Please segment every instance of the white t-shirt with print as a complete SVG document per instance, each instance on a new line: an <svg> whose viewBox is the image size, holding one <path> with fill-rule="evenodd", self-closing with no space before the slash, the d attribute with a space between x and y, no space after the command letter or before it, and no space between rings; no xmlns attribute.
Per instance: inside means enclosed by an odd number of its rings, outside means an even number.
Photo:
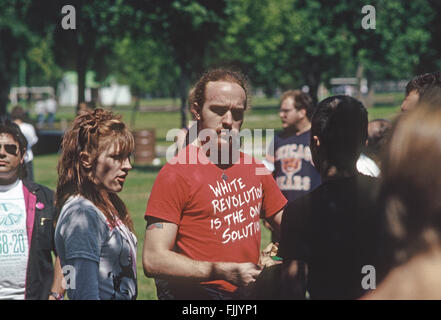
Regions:
<svg viewBox="0 0 441 320"><path fill-rule="evenodd" d="M0 299L24 299L25 291L26 270L27 266L29 251L26 223L26 209L22 181L18 179L15 183L5 186L0 186Z"/></svg>

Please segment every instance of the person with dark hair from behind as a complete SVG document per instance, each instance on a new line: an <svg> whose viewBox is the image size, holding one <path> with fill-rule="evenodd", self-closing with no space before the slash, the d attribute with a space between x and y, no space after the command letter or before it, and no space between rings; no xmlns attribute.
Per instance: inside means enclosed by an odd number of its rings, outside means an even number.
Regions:
<svg viewBox="0 0 441 320"><path fill-rule="evenodd" d="M27 148L25 156L25 163L27 171L27 178L32 181L34 180L33 163L33 153L32 148L38 141L38 137L32 124L26 123L26 114L23 108L19 106L15 106L11 112L11 118L20 128L27 141Z"/></svg>
<svg viewBox="0 0 441 320"><path fill-rule="evenodd" d="M385 208L384 212L388 227L389 241L383 244L389 248L390 263L391 269L384 281L379 284L376 290L372 291L363 298L370 299L397 299L401 300L418 299L441 299L441 223L441 169L440 165L441 153L441 100L437 103L429 105L418 104L414 110L401 116L393 126L392 133L383 162L383 179L381 191L381 203Z"/></svg>
<svg viewBox="0 0 441 320"><path fill-rule="evenodd" d="M55 272L51 253L55 253L53 237L55 232L53 224L55 213L55 208L53 202L53 192L44 186L32 182L26 179L26 170L24 159L27 148L27 141L17 124L7 119L0 119L0 239L2 244L0 258L0 299L15 300L28 299L33 300L62 299L64 291L61 284L62 274L59 259L56 259Z"/></svg>
<svg viewBox="0 0 441 320"><path fill-rule="evenodd" d="M405 94L405 98L401 106L401 111L406 111L414 109L418 103L421 97L425 95L427 90L438 89L436 90L441 90L441 72L437 71L437 72L426 73L415 77L407 84Z"/></svg>
<svg viewBox="0 0 441 320"><path fill-rule="evenodd" d="M356 299L365 293L362 284L362 268L367 265L376 265L376 252L379 230L379 221L377 217L376 202L378 183L376 178L363 175L357 172L356 163L367 138L367 128L368 122L367 111L360 101L348 96L332 96L320 102L312 118L311 137L310 145L314 164L319 171L322 179L322 184L313 191L289 204L286 209L282 220L279 256L283 258L282 273L282 286L281 299L304 299L309 294L310 299Z"/></svg>
<svg viewBox="0 0 441 320"><path fill-rule="evenodd" d="M378 177L380 176L381 160L380 156L387 141L391 126L390 120L384 119L376 119L368 122L368 137L366 145L357 162L357 169L359 172L369 176Z"/></svg>

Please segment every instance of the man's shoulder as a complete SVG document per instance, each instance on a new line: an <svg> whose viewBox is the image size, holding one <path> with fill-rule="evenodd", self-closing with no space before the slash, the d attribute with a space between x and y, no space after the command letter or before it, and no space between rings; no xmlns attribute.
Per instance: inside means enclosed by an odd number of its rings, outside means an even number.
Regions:
<svg viewBox="0 0 441 320"><path fill-rule="evenodd" d="M173 186L175 187L180 186L189 187L196 177L199 173L198 169L187 164L177 163L172 163L168 162L161 168L156 177L154 183L155 187L162 186Z"/></svg>
<svg viewBox="0 0 441 320"><path fill-rule="evenodd" d="M176 176L183 177L191 173L190 167L188 163L177 162L173 162L173 158L172 160L167 162L160 170L158 174L158 176Z"/></svg>
<svg viewBox="0 0 441 320"><path fill-rule="evenodd" d="M292 201L288 202L288 203L284 212L288 212L287 213L292 219L289 220L307 219L312 213L312 209L311 204L314 204L314 199L320 196L321 192L317 188L304 195L299 197Z"/></svg>
<svg viewBox="0 0 441 320"><path fill-rule="evenodd" d="M54 195L54 191L43 185L39 184L27 179L23 179L22 182L23 184L30 192L35 193L39 191L40 191L48 195L52 196Z"/></svg>
<svg viewBox="0 0 441 320"><path fill-rule="evenodd" d="M311 130L308 130L298 135L294 132L283 131L279 131L275 133L274 138L275 144L282 145L295 143L300 144L308 144L309 146L310 134Z"/></svg>
<svg viewBox="0 0 441 320"><path fill-rule="evenodd" d="M19 126L21 130L30 130L28 131L34 130L34 128L32 124L24 122L22 122Z"/></svg>

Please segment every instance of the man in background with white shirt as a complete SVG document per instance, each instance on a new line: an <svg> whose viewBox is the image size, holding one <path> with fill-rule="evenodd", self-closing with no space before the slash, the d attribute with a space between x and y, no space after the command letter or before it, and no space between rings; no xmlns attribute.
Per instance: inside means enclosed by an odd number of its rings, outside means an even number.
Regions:
<svg viewBox="0 0 441 320"><path fill-rule="evenodd" d="M32 124L26 123L26 115L24 110L19 106L17 106L12 109L11 113L11 117L14 123L16 123L20 128L27 141L27 148L26 153L24 159L26 167L27 173L27 178L32 181L34 180L33 165L32 161L33 159L33 153L32 148L38 141L38 137Z"/></svg>
<svg viewBox="0 0 441 320"><path fill-rule="evenodd" d="M384 147L387 141L389 133L391 129L391 121L384 119L376 119L368 122L368 137L366 145L357 162L357 170L361 173L370 176L375 177L379 177L381 172L381 154Z"/></svg>

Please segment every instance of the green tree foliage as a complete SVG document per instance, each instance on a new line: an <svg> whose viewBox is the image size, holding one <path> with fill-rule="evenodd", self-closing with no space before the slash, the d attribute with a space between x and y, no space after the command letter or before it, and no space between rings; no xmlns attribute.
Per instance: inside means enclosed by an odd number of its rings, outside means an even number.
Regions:
<svg viewBox="0 0 441 320"><path fill-rule="evenodd" d="M380 0L375 3L377 19L376 30L359 30L355 34L357 38L357 42L354 48L354 56L356 61L365 68L366 75L370 80L381 79L403 79L419 73L419 66L423 61L424 54L430 50L430 41L431 37L430 26L434 21L435 13L431 8L427 0L402 1L398 0ZM435 59L431 59L432 62L440 58Z"/></svg>
<svg viewBox="0 0 441 320"><path fill-rule="evenodd" d="M430 39L429 26L434 16L433 11L426 0L418 0L407 2L395 0L362 1L340 0L321 1L317 0L265 0L259 1L243 0L230 2L229 10L232 16L225 41L226 50L221 58L230 59L243 66L252 79L255 86L262 86L268 94L272 94L277 87L283 89L297 87L305 84L310 87L312 96L316 99L316 94L319 83L329 81L330 77L353 76L361 65L370 79L398 79L416 72L424 53L429 51L428 43ZM363 6L368 4L376 7L376 29L362 29L361 22L364 16L361 12Z"/></svg>
<svg viewBox="0 0 441 320"><path fill-rule="evenodd" d="M225 0L178 0L144 1L134 0L129 2L138 14L136 17L140 25L148 23L151 28L149 33L155 40L167 47L175 64L179 69L179 94L181 101L181 126L187 126L186 114L187 98L190 84L209 64L209 58L210 48L221 41L224 34L223 30L227 19Z"/></svg>
<svg viewBox="0 0 441 320"><path fill-rule="evenodd" d="M259 1L243 0L232 6L233 18L228 31L227 44L231 51L228 55L240 59L251 76L255 85L264 87L267 93L273 93L276 88L286 89L306 84L311 88L311 92L314 97L320 82L325 80L338 71L344 69L344 63L351 55L351 48L356 40L347 25L353 21L344 19L351 14L349 1L325 1L267 0Z"/></svg>
<svg viewBox="0 0 441 320"><path fill-rule="evenodd" d="M110 66L119 83L129 85L131 89L132 94L137 97L145 93L155 96L164 97L175 97L178 93L178 89L179 69L171 57L167 47L149 37L145 37L135 40L129 37L125 38L115 42L114 48L115 58L110 64Z"/></svg>
<svg viewBox="0 0 441 320"><path fill-rule="evenodd" d="M29 49L25 58L27 67L26 72L26 84L29 86L36 86L49 85L56 89L59 81L62 79L63 71L55 62L53 48L53 41L50 34L46 34L45 38L39 38L33 46Z"/></svg>
<svg viewBox="0 0 441 320"><path fill-rule="evenodd" d="M430 33L430 39L428 44L423 49L419 62L416 73L419 74L430 72L441 69L441 42L439 41L441 38L441 1L437 0L427 0L428 5L424 7L424 14L419 18L423 21L419 21L426 27L425 31ZM421 30L422 26L420 23L419 27Z"/></svg>
<svg viewBox="0 0 441 320"><path fill-rule="evenodd" d="M31 41L34 36L27 24L26 19L26 15L29 9L31 2L30 0L4 0L0 2L0 115L6 114L9 92L13 82L17 80L18 68L20 61L25 55L29 46L31 45Z"/></svg>
<svg viewBox="0 0 441 320"><path fill-rule="evenodd" d="M83 100L86 70L94 70L98 81L104 80L109 73L116 75L119 81L130 84L135 96L147 91L151 94L181 96L182 125L186 125L186 102L189 86L207 67L219 65L240 67L250 78L254 86L263 88L268 95L273 95L276 91L308 85L314 98L319 83L328 81L331 77L354 76L361 69L369 80L410 78L414 74L431 71L440 67L441 47L439 42L441 18L441 6L438 0L415 0L411 1L391 0L218 0L103 0L97 1L73 0L1 0L0 5L0 113L4 113L10 86L17 82L18 64L26 60L29 84L56 83L63 70L76 70L78 74L79 101ZM70 4L76 8L76 30L61 29L61 7ZM373 5L376 10L376 28L366 30L360 25L364 15L361 10L364 5Z"/></svg>
<svg viewBox="0 0 441 320"><path fill-rule="evenodd" d="M60 0L48 0L44 1L34 1L33 6L33 15L28 18L35 28L43 35L51 34L53 55L56 64L64 70L75 70L78 75L77 79L78 91L78 103L85 100L84 93L87 71L95 71L98 81L104 80L109 73L108 63L114 56L113 52L114 42L125 35L132 12L131 8L125 5L123 0L106 0L94 1L78 0L74 1ZM62 14L62 8L66 5L72 5L75 9L75 29L63 29L61 24L62 20L67 14Z"/></svg>

